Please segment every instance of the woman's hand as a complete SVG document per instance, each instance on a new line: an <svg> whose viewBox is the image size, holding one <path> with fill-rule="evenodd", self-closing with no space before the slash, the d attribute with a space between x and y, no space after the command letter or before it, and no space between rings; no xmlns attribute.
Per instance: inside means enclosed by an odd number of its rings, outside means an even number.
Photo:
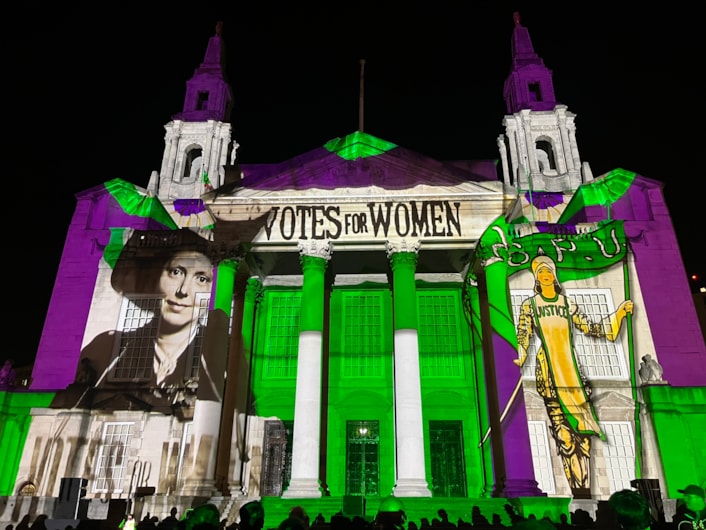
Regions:
<svg viewBox="0 0 706 530"><path fill-rule="evenodd" d="M628 314L632 314L634 307L634 303L630 300L624 300L626 301L622 302L618 308L618 314L621 316L625 316Z"/></svg>

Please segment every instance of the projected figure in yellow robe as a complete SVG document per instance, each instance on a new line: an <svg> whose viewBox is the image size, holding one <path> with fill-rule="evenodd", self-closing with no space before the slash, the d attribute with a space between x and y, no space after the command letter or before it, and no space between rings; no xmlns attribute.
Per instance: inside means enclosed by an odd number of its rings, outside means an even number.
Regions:
<svg viewBox="0 0 706 530"><path fill-rule="evenodd" d="M633 301L627 300L621 303L616 312L596 322L591 321L571 299L562 294L562 288L556 278L556 266L553 260L546 255L540 254L532 261L531 266L535 281L535 295L523 301L520 311L517 332L519 358L512 362L521 367L527 359L531 336L536 333L541 343L537 351L536 368L536 385L538 393L543 399L550 419L551 427L569 484L575 497L590 498L589 463L591 436L605 437L600 428L592 405L589 400L590 390L580 371L574 349L572 333L574 328L590 336L615 341L625 316L633 311Z"/></svg>

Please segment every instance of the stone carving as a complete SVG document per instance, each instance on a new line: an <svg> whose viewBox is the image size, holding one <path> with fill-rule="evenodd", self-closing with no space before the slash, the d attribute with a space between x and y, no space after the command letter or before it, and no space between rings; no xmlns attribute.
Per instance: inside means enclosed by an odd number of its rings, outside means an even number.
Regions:
<svg viewBox="0 0 706 530"><path fill-rule="evenodd" d="M333 249L332 243L328 240L308 240L310 241L298 240L298 249L301 256L307 256L323 258L327 261L329 261L332 255Z"/></svg>
<svg viewBox="0 0 706 530"><path fill-rule="evenodd" d="M398 241L388 240L386 243L386 250L388 258L394 254L400 252L407 252L418 253L421 245L421 242L418 240L414 240L410 242L404 239Z"/></svg>
<svg viewBox="0 0 706 530"><path fill-rule="evenodd" d="M648 354L647 354L642 357L642 362L640 363L639 374L643 384L648 384L662 381L663 369L661 365Z"/></svg>

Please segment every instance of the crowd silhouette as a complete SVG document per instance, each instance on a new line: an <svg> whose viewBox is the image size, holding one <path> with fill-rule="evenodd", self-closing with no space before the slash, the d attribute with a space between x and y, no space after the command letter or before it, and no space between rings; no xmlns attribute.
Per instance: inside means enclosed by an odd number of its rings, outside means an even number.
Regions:
<svg viewBox="0 0 706 530"><path fill-rule="evenodd" d="M287 516L276 525L269 521L265 526L265 511L260 501L250 501L239 508L239 520L229 524L226 518L221 519L218 507L209 503L187 509L181 517L177 517L177 508L173 507L168 516L161 520L148 512L136 525L136 530L430 530L499 530L503 529L526 530L629 530L621 524L617 513L610 508L598 510L595 521L586 510L579 509L567 515L561 514L559 521L552 521L547 517L540 519L531 514L526 517L518 513L511 504L505 504L505 518L496 513L490 514L490 518L483 514L478 506L472 506L470 520L459 519L455 522L450 520L446 510L440 508L431 518L423 517L418 521L407 520L404 510L392 512L380 511L373 517L354 516L350 517L338 512L328 520L320 513L311 520L305 509L300 506L293 507ZM47 525L48 517L44 514L36 516L32 523L29 513L15 526L8 524L4 530L51 530ZM79 521L75 529L71 524L59 530L111 530L96 525L97 521ZM652 520L652 524L638 530L666 530L677 529L676 523Z"/></svg>

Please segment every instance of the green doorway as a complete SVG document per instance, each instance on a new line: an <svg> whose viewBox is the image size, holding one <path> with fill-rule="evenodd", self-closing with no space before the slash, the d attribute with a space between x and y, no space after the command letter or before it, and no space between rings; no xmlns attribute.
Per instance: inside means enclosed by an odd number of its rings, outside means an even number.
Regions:
<svg viewBox="0 0 706 530"><path fill-rule="evenodd" d="M462 421L429 421L432 486L432 496L437 497L466 497L467 489L466 485L465 464L463 449Z"/></svg>
<svg viewBox="0 0 706 530"><path fill-rule="evenodd" d="M359 496L379 496L379 421L347 421L346 463L346 495Z"/></svg>

